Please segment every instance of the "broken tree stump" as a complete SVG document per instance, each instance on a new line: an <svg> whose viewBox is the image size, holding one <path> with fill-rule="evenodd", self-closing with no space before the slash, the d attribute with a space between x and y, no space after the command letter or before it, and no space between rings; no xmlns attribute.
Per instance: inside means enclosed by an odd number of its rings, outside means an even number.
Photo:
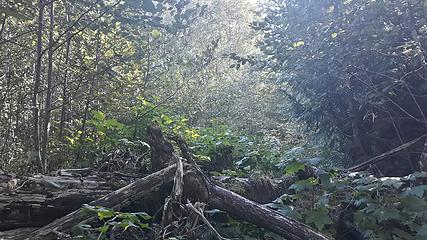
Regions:
<svg viewBox="0 0 427 240"><path fill-rule="evenodd" d="M174 149L172 145L165 138L162 131L159 126L151 125L147 127L148 144L150 145L151 159L151 171L155 172L166 167L172 163L174 159Z"/></svg>

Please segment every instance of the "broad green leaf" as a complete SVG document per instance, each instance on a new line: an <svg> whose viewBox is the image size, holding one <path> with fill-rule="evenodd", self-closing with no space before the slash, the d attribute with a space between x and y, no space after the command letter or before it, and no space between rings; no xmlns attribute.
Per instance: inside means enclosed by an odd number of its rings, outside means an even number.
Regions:
<svg viewBox="0 0 427 240"><path fill-rule="evenodd" d="M94 119L98 120L100 121L105 120L105 114L103 112L99 111L93 111L92 114Z"/></svg>
<svg viewBox="0 0 427 240"><path fill-rule="evenodd" d="M296 173L301 170L304 170L306 166L305 165L304 163L298 162L293 162L289 164L287 164L285 170L285 174L290 175L292 175Z"/></svg>
<svg viewBox="0 0 427 240"><path fill-rule="evenodd" d="M300 180L296 182L289 187L290 190L294 190L297 192L299 192L305 190L311 189L318 183L317 179L313 178L311 178L304 180Z"/></svg>
<svg viewBox="0 0 427 240"><path fill-rule="evenodd" d="M331 224L333 223L328 213L328 210L325 208L317 208L317 209L310 211L306 214L306 217L305 222L309 224L314 224L317 229L322 230L327 224Z"/></svg>
<svg viewBox="0 0 427 240"><path fill-rule="evenodd" d="M155 29L151 31L151 36L155 39L159 38L161 36L161 32L159 30Z"/></svg>
<svg viewBox="0 0 427 240"><path fill-rule="evenodd" d="M99 233L100 232L104 234L108 232L110 226L108 225L104 225L98 228Z"/></svg>
<svg viewBox="0 0 427 240"><path fill-rule="evenodd" d="M100 208L96 210L97 214L99 219L102 220L108 218L110 218L114 216L114 212L111 210L104 208Z"/></svg>
<svg viewBox="0 0 427 240"><path fill-rule="evenodd" d="M411 174L407 177L405 177L412 181L414 181L418 179L419 178L427 178L427 172L416 172Z"/></svg>

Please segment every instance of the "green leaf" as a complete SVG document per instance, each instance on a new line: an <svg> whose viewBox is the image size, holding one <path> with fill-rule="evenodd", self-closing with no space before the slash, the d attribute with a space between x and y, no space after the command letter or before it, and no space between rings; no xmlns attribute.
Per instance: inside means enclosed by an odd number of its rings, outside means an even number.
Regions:
<svg viewBox="0 0 427 240"><path fill-rule="evenodd" d="M412 181L414 181L418 179L419 178L427 178L427 172L417 172L413 173L406 177L407 178Z"/></svg>
<svg viewBox="0 0 427 240"><path fill-rule="evenodd" d="M92 114L94 119L98 120L100 121L105 120L105 114L103 112L99 111L93 111Z"/></svg>
<svg viewBox="0 0 427 240"><path fill-rule="evenodd" d="M100 232L104 234L108 232L110 226L108 225L104 225L98 228L99 233Z"/></svg>
<svg viewBox="0 0 427 240"><path fill-rule="evenodd" d="M424 196L425 191L427 191L427 185L418 185L420 186L411 187L407 189L404 193L406 195L415 196L421 198Z"/></svg>
<svg viewBox="0 0 427 240"><path fill-rule="evenodd" d="M290 190L294 190L297 192L310 189L318 183L318 180L314 178L310 178L305 180L300 180L296 182L289 187Z"/></svg>
<svg viewBox="0 0 427 240"><path fill-rule="evenodd" d="M100 208L96 210L97 214L99 219L102 220L108 218L110 218L114 216L114 212L111 210L104 208Z"/></svg>
<svg viewBox="0 0 427 240"><path fill-rule="evenodd" d="M161 36L161 32L159 30L155 29L151 31L151 36L155 39L159 38Z"/></svg>
<svg viewBox="0 0 427 240"><path fill-rule="evenodd" d="M309 224L314 224L317 229L322 230L327 224L331 224L333 223L328 213L328 210L325 208L318 208L311 211L310 211L306 214L306 218L305 222Z"/></svg>
<svg viewBox="0 0 427 240"><path fill-rule="evenodd" d="M147 223L139 223L140 228L143 229L150 229L149 224Z"/></svg>
<svg viewBox="0 0 427 240"><path fill-rule="evenodd" d="M301 170L304 170L306 166L305 165L304 163L298 162L293 162L289 164L288 164L285 169L285 174L287 175L291 175L296 173Z"/></svg>
<svg viewBox="0 0 427 240"><path fill-rule="evenodd" d="M149 220L153 218L148 214L144 212L139 212L134 214L138 215L136 216L143 218L145 220Z"/></svg>

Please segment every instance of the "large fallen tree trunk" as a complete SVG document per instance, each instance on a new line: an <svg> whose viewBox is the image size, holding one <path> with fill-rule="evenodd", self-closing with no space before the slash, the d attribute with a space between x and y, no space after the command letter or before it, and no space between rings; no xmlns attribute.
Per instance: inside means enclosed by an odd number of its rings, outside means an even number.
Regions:
<svg viewBox="0 0 427 240"><path fill-rule="evenodd" d="M0 177L0 185L4 187L0 191L0 231L25 227L41 227L80 208L84 204L89 203L108 194L133 181L138 178L131 176L123 176L119 173L114 174L102 172L95 172L88 169L68 169L59 171L53 176L45 176L41 175L19 179L14 178L5 174ZM264 178L241 178L222 176L213 178L215 183L224 188L237 193L242 196L255 202L263 204L271 202L286 192L289 186L296 180L291 177L279 180ZM142 205L147 206L159 200L153 199L153 202L140 201L131 208L135 209L141 209ZM155 212L155 205L152 211L145 206L143 210L150 213Z"/></svg>
<svg viewBox="0 0 427 240"><path fill-rule="evenodd" d="M226 211L238 219L254 223L254 224L272 231L291 240L328 239L321 234L314 231L309 227L301 223L286 217L274 211L247 199L226 189L213 185L209 185L209 199L208 203L213 207Z"/></svg>
<svg viewBox="0 0 427 240"><path fill-rule="evenodd" d="M229 190L218 186L205 177L198 169L192 169L191 173L187 173L184 186L188 196L191 198L208 203L209 206L223 210L227 212L238 219L253 223L259 226L270 230L290 240L296 240L327 239L327 237L313 230L306 225L279 214L279 213L243 197Z"/></svg>
<svg viewBox="0 0 427 240"><path fill-rule="evenodd" d="M263 206L255 203L228 190L217 186L211 182L197 169L188 165L184 165L184 172L186 176L186 181L184 185L187 190L187 196L193 199L195 198L205 201L212 207L222 209L228 212L239 219L251 222L265 228L277 233L291 240L322 239L327 239L326 237L303 224L283 216L278 213ZM136 200L140 201L159 190L164 185L172 181L175 173L175 164L164 169L152 174L106 196L90 203L90 205L107 207L119 210ZM49 235L53 232L63 232L69 231L72 227L85 220L89 217L83 210L78 210L34 232L29 239L49 239ZM187 170L191 168L191 171Z"/></svg>

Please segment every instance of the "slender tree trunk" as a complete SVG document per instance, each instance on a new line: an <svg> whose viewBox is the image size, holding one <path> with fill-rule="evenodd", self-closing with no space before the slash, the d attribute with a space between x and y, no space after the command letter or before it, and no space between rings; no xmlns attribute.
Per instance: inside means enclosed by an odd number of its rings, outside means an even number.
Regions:
<svg viewBox="0 0 427 240"><path fill-rule="evenodd" d="M6 15L4 18L5 19L1 19L0 30L0 40L2 39L2 35L4 31L6 23L7 17Z"/></svg>
<svg viewBox="0 0 427 240"><path fill-rule="evenodd" d="M39 0L38 26L37 41L37 48L35 70L35 74L33 92L32 100L33 116L33 137L32 135L33 141L33 152L31 158L32 161L35 161L39 171L42 172L43 170L43 164L41 158L40 146L40 142L39 109L38 97L41 83L41 76L42 54L42 42L43 28L43 24L44 6L45 8L44 0Z"/></svg>
<svg viewBox="0 0 427 240"><path fill-rule="evenodd" d="M349 101L350 114L351 118L352 136L352 156L353 160L357 163L363 161L367 154L364 148L364 146L361 139L360 126L359 122L360 118L359 113L355 105L355 101L351 98Z"/></svg>
<svg viewBox="0 0 427 240"><path fill-rule="evenodd" d="M151 48L150 33L148 33L147 38L147 65L145 71L145 73L143 81L144 81L143 86L142 95L145 99L146 95L146 91L149 80L150 74L151 56Z"/></svg>
<svg viewBox="0 0 427 240"><path fill-rule="evenodd" d="M420 169L418 170L423 171L427 171L427 136L424 144L423 150L420 156Z"/></svg>
<svg viewBox="0 0 427 240"><path fill-rule="evenodd" d="M71 38L71 28L67 33L66 53L65 54L65 69L63 82L62 95L61 120L60 118L59 132L58 135L59 135L59 139L62 139L63 135L63 131L66 119L66 115L68 98L67 94L68 74L68 66L70 58ZM65 16L67 24L68 25L70 25L70 15L68 5L66 1L64 1L65 11L66 16Z"/></svg>
<svg viewBox="0 0 427 240"><path fill-rule="evenodd" d="M44 118L42 144L41 153L43 168L43 172L47 172L48 166L48 148L49 142L50 126L52 106L52 95L53 73L53 50L52 46L54 42L53 38L54 30L54 0L50 4L49 16L50 20L49 35L49 39L48 62L48 67L47 86L45 106L45 114Z"/></svg>

